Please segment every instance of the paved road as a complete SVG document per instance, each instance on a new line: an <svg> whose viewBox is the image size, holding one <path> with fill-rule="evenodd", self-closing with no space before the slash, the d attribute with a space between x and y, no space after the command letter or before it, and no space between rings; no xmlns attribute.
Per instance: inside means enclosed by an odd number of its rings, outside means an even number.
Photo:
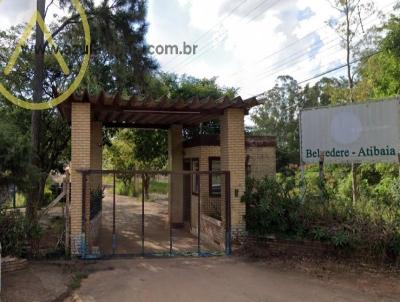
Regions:
<svg viewBox="0 0 400 302"><path fill-rule="evenodd" d="M218 258L190 258L115 260L95 265L102 266L104 270L91 274L88 279L83 280L81 287L68 302L116 301L121 302L150 302L154 301L173 302L187 302L218 301L241 302L251 301L270 302L278 302L305 301L309 302L340 301L357 301L361 302L384 301L400 301L400 284L399 279L392 280L360 274L349 275L344 272L338 276L320 277L304 272L292 271L290 267L286 270L259 262L249 262L243 259L222 257Z"/></svg>

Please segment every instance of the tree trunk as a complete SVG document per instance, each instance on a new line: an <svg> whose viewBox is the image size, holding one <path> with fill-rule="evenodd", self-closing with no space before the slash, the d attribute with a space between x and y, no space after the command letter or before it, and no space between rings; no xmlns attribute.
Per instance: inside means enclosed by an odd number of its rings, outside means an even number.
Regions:
<svg viewBox="0 0 400 302"><path fill-rule="evenodd" d="M353 92L354 84L353 78L351 70L351 36L350 21L351 23L350 16L350 5L349 0L346 0L345 4L346 16L346 55L347 73L348 79L349 95L349 99L350 103L354 102ZM358 191L357 174L356 176L357 170L357 164L351 163L352 185L352 200L354 205L358 199Z"/></svg>
<svg viewBox="0 0 400 302"><path fill-rule="evenodd" d="M133 196L131 197L136 197L137 193L136 190L137 180L136 182L137 177L136 179L136 174L134 174L133 177L133 187L132 194Z"/></svg>
<svg viewBox="0 0 400 302"><path fill-rule="evenodd" d="M350 27L350 18L349 14L350 12L350 8L347 4L346 11L346 53L347 73L348 78L349 96L349 100L352 104L354 100L353 95L353 90L354 84L352 75L351 70L351 42L350 38L351 34Z"/></svg>
<svg viewBox="0 0 400 302"><path fill-rule="evenodd" d="M40 111L34 110L31 116L31 163L34 168L36 168L39 175L33 178L27 206L27 217L30 222L36 222L37 218L37 212L40 200L41 181L42 173L40 166L39 154L40 150L40 135L41 113ZM40 28L38 23L36 23L35 59L35 63L33 83L33 102L40 102L43 97L44 67L44 53L43 49L44 41L44 34ZM37 0L37 10L41 15L44 20L45 17L45 12L46 0Z"/></svg>
<svg viewBox="0 0 400 302"><path fill-rule="evenodd" d="M145 199L148 200L149 200L149 190L150 180L150 176L147 174L145 174L144 177L144 182L143 186L145 195Z"/></svg>
<svg viewBox="0 0 400 302"><path fill-rule="evenodd" d="M354 206L358 199L358 191L357 172L358 164L353 163L351 166L352 180L352 197L353 204Z"/></svg>

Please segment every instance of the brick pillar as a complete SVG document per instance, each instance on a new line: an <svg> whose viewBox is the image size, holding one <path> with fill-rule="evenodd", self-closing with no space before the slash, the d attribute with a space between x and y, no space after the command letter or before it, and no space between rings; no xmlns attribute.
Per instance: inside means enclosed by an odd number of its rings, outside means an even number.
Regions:
<svg viewBox="0 0 400 302"><path fill-rule="evenodd" d="M91 127L91 165L91 169L98 170L102 170L102 122L92 122ZM91 190L96 190L102 188L102 178L101 174L93 174L90 179L91 185Z"/></svg>
<svg viewBox="0 0 400 302"><path fill-rule="evenodd" d="M231 223L233 236L245 230L245 223L244 218L246 206L240 200L245 188L245 145L244 122L244 113L243 109L233 108L225 110L223 115L220 119L220 124L221 168L224 171L230 171L231 185ZM223 221L225 221L225 200L223 197L222 204L222 213ZM222 189L222 196L224 196L224 186Z"/></svg>
<svg viewBox="0 0 400 302"><path fill-rule="evenodd" d="M179 225L183 224L183 175L172 175L170 178L169 201L169 214L170 220L172 224ZM169 130L168 141L169 165L169 171L183 171L183 148L182 125L172 125Z"/></svg>
<svg viewBox="0 0 400 302"><path fill-rule="evenodd" d="M80 253L82 226L82 193L83 189L82 182L82 175L76 170L83 169L89 169L91 162L91 109L89 103L72 103L71 114L71 204L70 208L71 220L71 255L77 255ZM88 202L90 195L90 190L86 189L86 199Z"/></svg>

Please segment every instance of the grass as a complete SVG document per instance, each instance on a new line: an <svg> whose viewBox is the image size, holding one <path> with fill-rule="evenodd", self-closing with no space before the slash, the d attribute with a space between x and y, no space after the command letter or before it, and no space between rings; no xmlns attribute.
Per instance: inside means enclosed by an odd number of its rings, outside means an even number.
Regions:
<svg viewBox="0 0 400 302"><path fill-rule="evenodd" d="M165 182L153 180L153 181L150 182L150 188L149 186L150 193L167 194L168 194L169 188L169 183L167 182Z"/></svg>

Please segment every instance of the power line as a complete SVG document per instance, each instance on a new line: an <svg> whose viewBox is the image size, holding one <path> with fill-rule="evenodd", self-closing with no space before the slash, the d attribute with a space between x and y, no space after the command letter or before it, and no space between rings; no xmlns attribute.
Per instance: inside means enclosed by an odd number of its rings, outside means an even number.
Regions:
<svg viewBox="0 0 400 302"><path fill-rule="evenodd" d="M310 81L321 77L325 75L341 69L347 67L347 63L346 63L324 72L314 76L308 79L298 82L299 85L303 84ZM361 61L362 61L382 52L382 50L375 52L366 56L356 59L350 62L349 65L352 65Z"/></svg>
<svg viewBox="0 0 400 302"><path fill-rule="evenodd" d="M186 58L175 66L175 68L178 68L178 71L183 68L185 67L194 61L199 59L202 56L213 49L220 43L224 40L222 40L218 41L218 38L217 38L202 52L194 57L190 57ZM269 6L264 10L262 10L257 14L249 19L245 24L247 24L264 13L268 9L275 5L275 4L279 2L279 0L276 0ZM242 18L243 20L254 11L260 7L272 0L264 0L251 10L243 17ZM226 29L223 34L226 35L228 31Z"/></svg>
<svg viewBox="0 0 400 302"><path fill-rule="evenodd" d="M204 51L195 57L190 57L185 59L175 67L180 67L177 72L181 71L180 70L188 65L206 53L214 48L220 43L224 41L226 39L220 39L222 40L218 41L219 38L215 39L214 40L218 43L214 45L213 44ZM289 46L289 48L299 42L300 41L295 41L297 42L292 43L288 46L263 58L257 62L261 62L270 57L280 52L286 50ZM314 31L308 34L307 36L312 34L325 27L330 27L327 25L325 25ZM252 20L256 18L263 13L265 12L261 10L261 13L251 18L246 24L250 22ZM253 11L259 7L265 3L260 3L258 6L253 9ZM233 76L240 73L240 71L238 72L233 73ZM396 1L393 2L388 5L393 5ZM276 4L276 2L269 7L269 8ZM302 40L307 37L306 36L300 39L301 40ZM250 11L245 17L251 13ZM372 13L369 17L373 15ZM227 32L226 30L224 34Z"/></svg>
<svg viewBox="0 0 400 302"><path fill-rule="evenodd" d="M221 33L221 36L225 35L224 39L219 40L219 37L213 39L213 40L209 45L208 47L203 50L203 52L202 52L195 57L184 58L181 62L176 65L175 68L181 67L179 68L181 69L185 67L189 64L196 60L203 55L213 49L220 43L224 41L228 32L226 29L222 35ZM271 0L263 0L255 7L249 11L248 11L246 15L242 17L243 20L254 11L265 4ZM261 13L255 16L249 20L246 24L250 22L253 19L265 12L261 10ZM269 8L272 7L271 5Z"/></svg>
<svg viewBox="0 0 400 302"><path fill-rule="evenodd" d="M291 56L287 57L283 63L281 62L277 62L269 66L269 67L266 72L265 70L261 73L257 75L257 79L261 80L267 78L268 78L280 72L280 68L285 66L294 64L297 60L308 54L311 51L317 50L320 46L326 46L332 43L341 39L338 36L337 38L330 40L327 45L324 45L323 41L319 42L316 46L315 44L312 49L305 52L299 54L297 53L291 55ZM329 50L335 47L340 45L338 44L335 45L333 45L330 47L325 49L322 53L324 53ZM363 22L367 20L373 16L375 14L370 14L370 15L366 17L362 20ZM366 23L368 24L372 24L377 20L375 19L371 20L373 21ZM395 3L397 1L395 1L384 7L385 8ZM295 60L287 60L290 59L292 58ZM390 9L389 8L388 12L392 10ZM299 63L301 62L303 61L299 61Z"/></svg>
<svg viewBox="0 0 400 302"><path fill-rule="evenodd" d="M281 68L287 65L292 65L295 63L301 63L302 61L297 62L298 59L299 59L310 54L308 53L311 52L315 51L324 46L328 46L331 45L322 52L325 52L338 46L338 44L329 45L339 39L333 39L326 43L328 44L319 43L306 51L306 52L292 54L291 56L287 57L286 57L284 61L277 62L269 66L269 68L261 73L255 76L257 80L261 80L272 76L279 72Z"/></svg>
<svg viewBox="0 0 400 302"><path fill-rule="evenodd" d="M288 49L292 47L300 42L313 34L314 34L319 31L318 30L322 29L328 25L326 25L319 28L320 29L311 32L301 38L290 44L285 46L278 50L272 53L271 53L264 57L251 64L248 64L248 66L253 65L260 63L273 56L279 54L279 53ZM230 76L235 76L244 70L246 70L246 68L241 68L240 70L229 75Z"/></svg>
<svg viewBox="0 0 400 302"><path fill-rule="evenodd" d="M300 85L326 75L344 68L347 67L348 64L346 63L345 63L323 72L313 76L307 79L301 81L296 84ZM360 58L354 60L350 62L349 65L352 65L361 61L368 59L373 56L378 54L382 52L382 50L375 52ZM260 97L265 96L265 93L267 92L263 92L256 95L255 97Z"/></svg>
<svg viewBox="0 0 400 302"><path fill-rule="evenodd" d="M280 62L274 64L271 67L273 66L282 67L289 64L293 64L298 58L300 58L305 55L308 54L308 50L307 52L295 58L295 60L291 61L287 61L282 64L279 64ZM279 69L275 68L274 67L274 72L269 73L264 76L265 77L260 78L260 80L263 79L268 78L280 72ZM383 7L383 8L387 8L387 7L392 5L397 1L394 1ZM321 53L324 53L329 50L333 48L336 45L334 45L325 50ZM374 15L372 14L362 20L364 21L370 18L370 17ZM336 39L330 41L329 43L339 39L340 38L336 38ZM384 12L387 13L392 10L391 8L387 11ZM370 24L373 22L369 22L366 24ZM293 56L294 55L290 56L293 57ZM303 61L298 62L299 63ZM268 69L271 70L271 69L272 68Z"/></svg>
<svg viewBox="0 0 400 302"><path fill-rule="evenodd" d="M203 38L209 34L210 34L212 30L222 23L225 19L229 18L238 8L248 1L249 0L245 0L241 2L236 6L226 15L222 18L220 22L218 22L215 24L204 33L196 40L192 43L194 44L198 42ZM167 65L171 63L173 61L177 59L177 57L174 57L169 61L165 64Z"/></svg>

